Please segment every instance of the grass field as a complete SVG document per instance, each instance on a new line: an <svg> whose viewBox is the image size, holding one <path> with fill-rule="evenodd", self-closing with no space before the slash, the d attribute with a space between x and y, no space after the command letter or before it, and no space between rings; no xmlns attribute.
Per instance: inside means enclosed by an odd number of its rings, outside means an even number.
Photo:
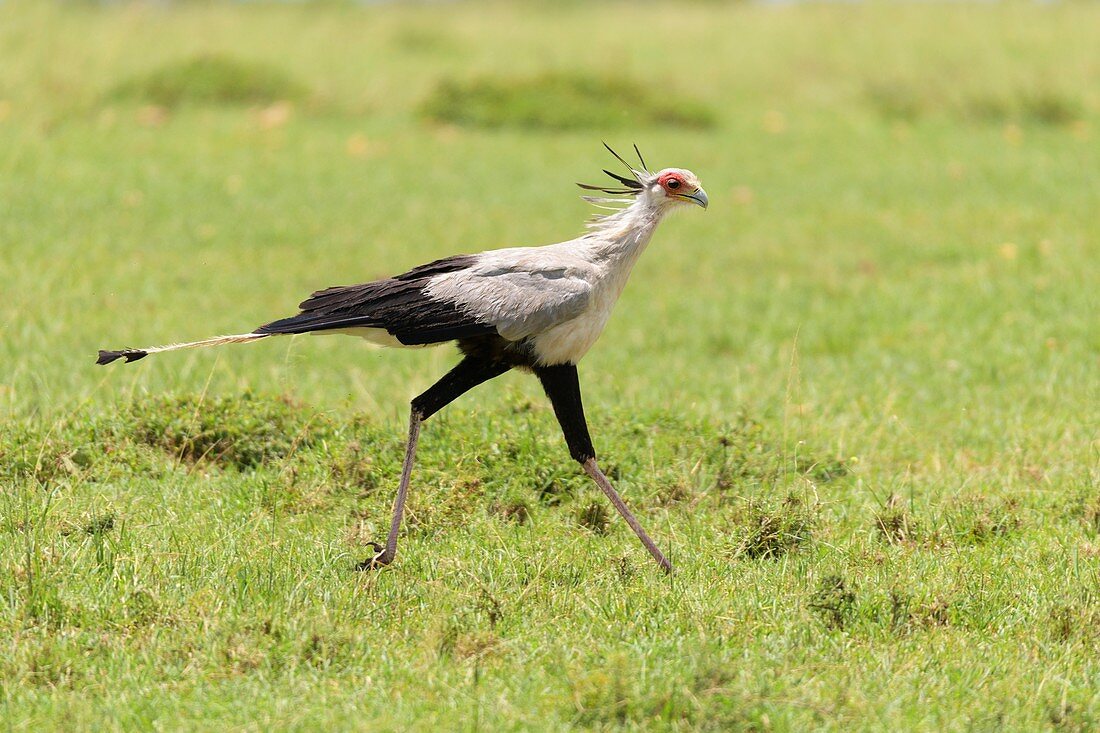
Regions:
<svg viewBox="0 0 1100 733"><path fill-rule="evenodd" d="M1100 5L725 5L709 3L379 6L66 5L25 0L0 4L0 722L4 730L569 730L1095 730L1100 724L1100 59ZM127 367L95 368L94 351L235 333L287 314L313 288L386 275L449 253L572 238L590 212L573 186L609 164L600 140L625 148L636 141L654 166L689 166L704 181L713 203L664 222L581 375L598 452L678 571L665 578L573 463L533 378L515 373L482 388L427 424L397 564L374 575L352 571L385 530L400 460L408 400L454 362L453 350L379 351L351 339L298 338L155 358Z"/></svg>

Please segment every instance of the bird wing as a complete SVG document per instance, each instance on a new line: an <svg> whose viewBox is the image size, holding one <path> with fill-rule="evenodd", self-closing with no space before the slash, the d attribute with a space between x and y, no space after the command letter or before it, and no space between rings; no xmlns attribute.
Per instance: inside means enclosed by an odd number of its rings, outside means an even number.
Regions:
<svg viewBox="0 0 1100 733"><path fill-rule="evenodd" d="M549 247L507 249L482 253L470 268L438 274L432 278L425 290L428 296L441 302L451 303L478 322L491 324L499 335L513 342L540 333L558 324L572 319L584 312L590 303L595 272L591 264L554 246Z"/></svg>
<svg viewBox="0 0 1100 733"><path fill-rule="evenodd" d="M423 345L494 333L494 326L460 309L457 304L429 297L425 291L432 279L446 273L461 271L477 262L477 256L460 255L439 260L420 266L398 276L356 285L331 287L316 292L300 304L300 314L268 323L255 330L256 334L293 334L366 328L383 329L404 345Z"/></svg>
<svg viewBox="0 0 1100 733"><path fill-rule="evenodd" d="M300 304L300 314L260 326L255 334L291 334L367 328L383 329L404 345L424 345L495 333L515 342L582 314L590 300L593 265L552 245L548 247L506 249L446 258L423 265L395 277L357 285L332 287L316 292Z"/></svg>

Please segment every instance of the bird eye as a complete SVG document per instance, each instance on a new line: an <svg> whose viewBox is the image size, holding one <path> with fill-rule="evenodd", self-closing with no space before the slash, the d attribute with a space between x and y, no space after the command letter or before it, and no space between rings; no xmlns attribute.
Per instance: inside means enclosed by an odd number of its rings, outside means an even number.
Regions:
<svg viewBox="0 0 1100 733"><path fill-rule="evenodd" d="M677 179L673 178L668 181L667 186L670 190L674 190L680 188L681 182Z"/></svg>

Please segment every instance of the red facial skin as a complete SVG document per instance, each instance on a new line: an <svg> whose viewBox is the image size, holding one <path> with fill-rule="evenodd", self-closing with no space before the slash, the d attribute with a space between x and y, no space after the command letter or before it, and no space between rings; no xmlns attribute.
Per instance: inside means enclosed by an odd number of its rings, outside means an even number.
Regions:
<svg viewBox="0 0 1100 733"><path fill-rule="evenodd" d="M677 173L665 173L658 178L658 182L665 191L668 196L674 196L688 191L687 186L682 176Z"/></svg>

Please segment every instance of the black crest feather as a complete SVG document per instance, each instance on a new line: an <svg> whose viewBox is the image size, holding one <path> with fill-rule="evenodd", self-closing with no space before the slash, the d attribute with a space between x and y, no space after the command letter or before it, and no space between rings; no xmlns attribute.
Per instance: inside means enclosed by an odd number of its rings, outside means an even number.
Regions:
<svg viewBox="0 0 1100 733"><path fill-rule="evenodd" d="M616 181L621 187L607 185L576 183L581 189L600 192L613 195L637 195L644 187L643 183L638 179L638 172L604 141L603 146L620 162L626 167L633 177L628 177L603 169L604 173ZM635 144L634 148L644 169L646 166Z"/></svg>

